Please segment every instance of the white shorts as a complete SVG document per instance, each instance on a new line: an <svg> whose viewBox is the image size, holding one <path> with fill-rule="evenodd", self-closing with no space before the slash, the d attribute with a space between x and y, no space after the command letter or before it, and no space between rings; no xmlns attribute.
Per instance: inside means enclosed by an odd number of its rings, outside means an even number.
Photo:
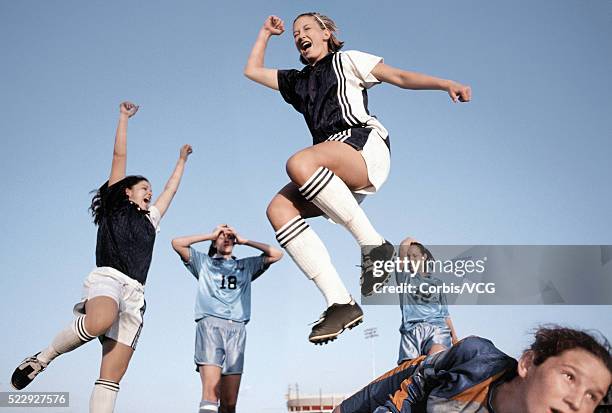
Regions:
<svg viewBox="0 0 612 413"><path fill-rule="evenodd" d="M366 164L368 176L371 186L354 192L356 194L370 195L377 192L387 179L390 171L390 152L384 140L376 129L372 129L368 139L360 152Z"/></svg>
<svg viewBox="0 0 612 413"><path fill-rule="evenodd" d="M357 127L348 129L337 133L328 137L325 141L331 141L342 142L356 149L362 156L366 164L368 177L371 184L369 187L353 192L359 203L365 195L369 195L377 192L388 178L390 167L390 150L383 136L387 133L381 125L380 128L364 127Z"/></svg>
<svg viewBox="0 0 612 413"><path fill-rule="evenodd" d="M76 316L85 315L85 304L87 300L100 296L110 297L117 302L119 310L118 317L110 328L104 333L104 337L112 339L135 349L143 326L143 318L146 306L144 295L144 286L137 281L110 267L98 267L93 270L85 280L81 301L75 305L73 311Z"/></svg>

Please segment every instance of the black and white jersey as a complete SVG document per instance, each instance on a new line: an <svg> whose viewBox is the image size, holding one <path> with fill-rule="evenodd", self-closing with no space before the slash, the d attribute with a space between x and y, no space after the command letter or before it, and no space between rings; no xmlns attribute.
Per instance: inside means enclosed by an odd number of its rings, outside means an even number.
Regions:
<svg viewBox="0 0 612 413"><path fill-rule="evenodd" d="M368 102L367 89L381 82L371 74L372 69L384 59L380 57L357 51L330 53L313 66L309 65L300 70L278 70L278 80L279 90L284 99L303 115L313 137L313 145L329 140L345 142L358 150L362 150L373 128L390 148L388 133L381 123L368 112Z"/></svg>
<svg viewBox="0 0 612 413"><path fill-rule="evenodd" d="M145 284L152 257L153 249L161 214L155 206L151 206L148 211L142 210L132 202L125 200L102 217L98 225L96 253L96 267L111 267L143 285Z"/></svg>

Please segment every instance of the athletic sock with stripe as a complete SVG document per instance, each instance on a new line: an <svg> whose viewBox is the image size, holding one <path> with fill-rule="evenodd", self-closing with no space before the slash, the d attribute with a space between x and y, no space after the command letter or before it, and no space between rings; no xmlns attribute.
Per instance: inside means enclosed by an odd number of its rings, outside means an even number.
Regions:
<svg viewBox="0 0 612 413"><path fill-rule="evenodd" d="M119 383L103 379L98 379L95 383L94 388L91 394L89 412L92 413L113 413L119 387Z"/></svg>
<svg viewBox="0 0 612 413"><path fill-rule="evenodd" d="M304 184L299 189L300 192L306 199L314 204L335 222L344 226L353 236L360 246L377 246L384 243L384 239L374 228L367 217L364 212L355 199L352 193L345 183L330 170L324 167L319 167Z"/></svg>
<svg viewBox="0 0 612 413"><path fill-rule="evenodd" d="M78 317L59 333L55 337L50 345L39 353L36 357L45 364L49 364L54 359L60 355L71 351L90 341L95 337L88 333L85 327L85 315Z"/></svg>
<svg viewBox="0 0 612 413"><path fill-rule="evenodd" d="M299 214L281 227L276 233L276 237L279 243L286 251L304 274L315 283L325 298L328 307L334 303L345 304L351 302L351 297L332 263L326 247L317 235Z"/></svg>

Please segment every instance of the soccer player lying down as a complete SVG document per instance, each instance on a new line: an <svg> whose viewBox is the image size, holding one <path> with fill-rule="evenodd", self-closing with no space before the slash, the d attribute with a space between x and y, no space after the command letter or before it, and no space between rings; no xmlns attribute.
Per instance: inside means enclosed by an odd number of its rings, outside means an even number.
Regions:
<svg viewBox="0 0 612 413"><path fill-rule="evenodd" d="M474 336L466 338L447 350L428 357L423 356L407 361L383 375L343 402L335 409L333 413L419 413L423 412L534 413L574 413L611 412L612 408L609 404L612 379L612 358L610 352L610 345L605 338L600 342L585 332L555 326L540 328L535 334L535 340L518 361L501 352L488 340Z"/></svg>

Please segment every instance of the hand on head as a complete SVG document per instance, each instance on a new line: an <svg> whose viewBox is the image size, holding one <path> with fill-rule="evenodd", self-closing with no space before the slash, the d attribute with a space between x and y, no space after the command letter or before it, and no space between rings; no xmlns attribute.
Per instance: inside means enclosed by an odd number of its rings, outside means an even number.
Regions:
<svg viewBox="0 0 612 413"><path fill-rule="evenodd" d="M219 225L218 225L213 229L212 234L214 237L214 239L216 239L228 228L227 224L221 224Z"/></svg>
<svg viewBox="0 0 612 413"><path fill-rule="evenodd" d="M227 235L232 235L235 239L236 244L237 244L241 245L246 243L247 241L245 238L241 237L233 227L229 226L227 228Z"/></svg>
<svg viewBox="0 0 612 413"><path fill-rule="evenodd" d="M266 19L262 28L267 31L272 35L281 35L285 29L283 20L276 16L272 15Z"/></svg>
<svg viewBox="0 0 612 413"><path fill-rule="evenodd" d="M120 114L129 116L128 117L128 118L132 117L138 111L139 107L139 106L134 104L134 103L127 101L125 101L120 104Z"/></svg>

